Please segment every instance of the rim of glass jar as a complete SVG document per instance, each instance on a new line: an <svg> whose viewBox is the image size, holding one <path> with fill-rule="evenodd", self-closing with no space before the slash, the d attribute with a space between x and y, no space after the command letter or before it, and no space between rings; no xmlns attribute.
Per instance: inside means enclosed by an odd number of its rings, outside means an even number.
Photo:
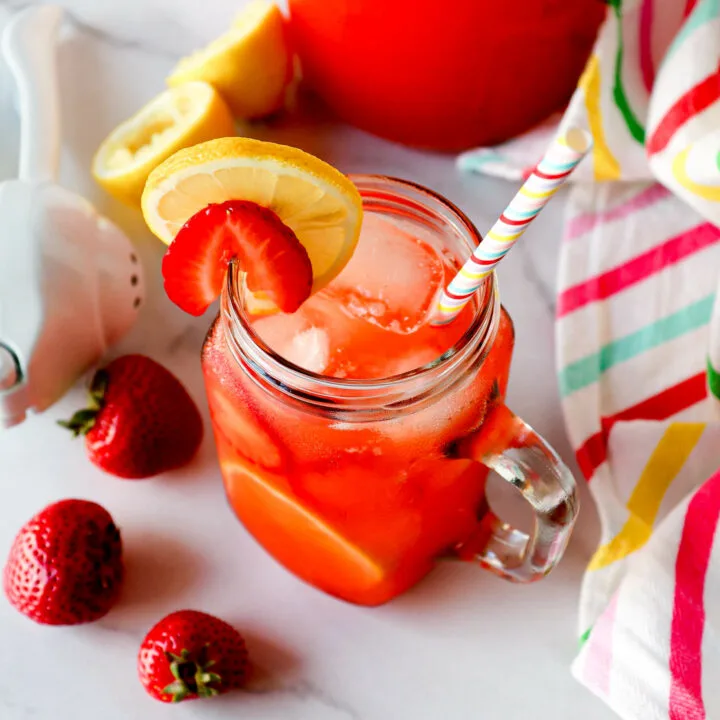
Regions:
<svg viewBox="0 0 720 720"><path fill-rule="evenodd" d="M403 408L428 401L462 379L461 369L484 357L495 338L499 321L499 300L495 273L487 277L471 300L478 309L472 323L455 344L436 360L405 373L376 379L342 379L317 374L295 365L273 351L253 330L244 302L244 274L234 261L230 266L221 299L221 312L225 318L225 339L237 363L246 365L265 382L289 397L311 405L333 409L382 409ZM459 208L441 195L418 184L390 176L370 174L349 174L361 194L364 208L372 209L375 203L392 202L397 211L439 219L458 233L470 254L483 238L472 222Z"/></svg>

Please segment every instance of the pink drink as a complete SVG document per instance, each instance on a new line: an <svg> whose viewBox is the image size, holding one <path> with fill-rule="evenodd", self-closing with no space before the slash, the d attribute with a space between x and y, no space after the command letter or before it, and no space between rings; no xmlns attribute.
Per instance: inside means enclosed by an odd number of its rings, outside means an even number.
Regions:
<svg viewBox="0 0 720 720"><path fill-rule="evenodd" d="M492 545L499 533L484 497L485 480L492 457L533 444L536 436L503 406L514 339L512 323L498 302L492 278L454 323L440 329L429 326L429 319L439 293L478 239L471 224L442 199L414 186L383 178L366 178L367 188L360 184L365 210L360 244L348 266L328 287L311 297L294 315L249 316L243 306L242 277L232 270L220 315L209 334L203 352L203 367L223 478L230 503L243 524L274 557L295 574L324 591L358 604L375 605L393 598L423 577L441 556L451 554L477 559L503 573ZM554 565L575 516L568 510L567 525L543 538L561 537L545 563ZM502 528L508 542L520 539ZM515 578L526 570L519 561Z"/></svg>
<svg viewBox="0 0 720 720"><path fill-rule="evenodd" d="M467 329L472 317L470 308L458 322L441 329L430 327L429 317L439 292L457 270L454 260L433 247L431 238L422 238L381 217L370 214L364 220L361 236L354 255L342 273L324 290L314 295L293 315L281 314L257 319L252 327L274 352L308 371L337 378L360 379L389 377L411 371L436 360L456 343Z"/></svg>

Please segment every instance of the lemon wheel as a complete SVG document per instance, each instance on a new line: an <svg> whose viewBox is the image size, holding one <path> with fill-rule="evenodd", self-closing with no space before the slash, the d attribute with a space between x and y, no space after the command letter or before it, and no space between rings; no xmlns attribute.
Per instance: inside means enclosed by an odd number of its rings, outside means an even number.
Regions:
<svg viewBox="0 0 720 720"><path fill-rule="evenodd" d="M303 579L335 595L358 601L367 597L367 604L376 604L373 597L382 595L388 581L385 568L321 516L314 513L293 496L283 478L258 471L254 472L244 466L226 461L222 469L227 496L235 512L249 530L277 560Z"/></svg>
<svg viewBox="0 0 720 720"><path fill-rule="evenodd" d="M362 215L362 203L358 190L346 176L323 161L299 149L247 138L226 138L208 142L178 152L151 173L142 197L142 209L147 224L156 236L169 245L186 221L211 204L220 204L232 200L250 201L273 211L282 222L293 231L306 250L312 266L314 292L326 285L340 272L352 255L359 237Z"/></svg>

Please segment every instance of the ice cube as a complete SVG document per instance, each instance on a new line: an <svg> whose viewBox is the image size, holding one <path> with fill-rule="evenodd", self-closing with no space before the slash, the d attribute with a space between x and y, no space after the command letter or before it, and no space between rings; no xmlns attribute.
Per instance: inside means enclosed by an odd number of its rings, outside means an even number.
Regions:
<svg viewBox="0 0 720 720"><path fill-rule="evenodd" d="M361 236L357 247L349 263L339 276L332 282L327 291L350 315L394 333L407 334L414 332L426 322L437 294L444 281L444 264L437 252L427 243L389 221L371 213L364 216Z"/></svg>
<svg viewBox="0 0 720 720"><path fill-rule="evenodd" d="M295 336L284 354L287 360L310 372L322 374L328 366L330 350L328 332L319 328L311 327Z"/></svg>
<svg viewBox="0 0 720 720"><path fill-rule="evenodd" d="M330 340L326 331L313 325L311 320L302 310L293 314L285 314L281 313L256 320L253 325L254 330L273 351L290 362L310 372L322 374L328 366L330 350Z"/></svg>
<svg viewBox="0 0 720 720"><path fill-rule="evenodd" d="M434 361L438 358L439 354L437 350L434 346L420 346L415 351L399 352L395 356L386 358L383 369L382 376L391 376L403 374L420 368Z"/></svg>
<svg viewBox="0 0 720 720"><path fill-rule="evenodd" d="M291 314L279 313L257 318L252 325L253 329L266 344L277 354L285 356L295 337L308 329L311 325L308 319L302 311Z"/></svg>

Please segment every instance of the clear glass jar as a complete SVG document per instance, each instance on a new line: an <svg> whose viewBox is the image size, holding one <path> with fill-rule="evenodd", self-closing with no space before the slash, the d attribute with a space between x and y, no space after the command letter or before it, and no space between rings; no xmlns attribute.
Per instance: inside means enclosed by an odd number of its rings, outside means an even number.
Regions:
<svg viewBox="0 0 720 720"><path fill-rule="evenodd" d="M254 331L243 302L243 274L231 266L218 315L203 348L203 369L219 458L228 498L237 516L261 544L290 571L323 591L358 604L375 605L388 601L421 579L439 558L453 556L475 561L508 579L524 582L542 578L558 562L565 548L578 510L574 479L554 451L504 404L514 338L512 322L500 304L494 275L476 293L474 319L459 341L436 361L405 374L377 380L343 380L306 372L274 353ZM366 212L432 237L437 249L461 259L472 251L481 238L470 221L447 200L418 185L380 176L354 176ZM485 499L485 482L490 468L518 489L534 510L535 525L530 537L496 518Z"/></svg>

